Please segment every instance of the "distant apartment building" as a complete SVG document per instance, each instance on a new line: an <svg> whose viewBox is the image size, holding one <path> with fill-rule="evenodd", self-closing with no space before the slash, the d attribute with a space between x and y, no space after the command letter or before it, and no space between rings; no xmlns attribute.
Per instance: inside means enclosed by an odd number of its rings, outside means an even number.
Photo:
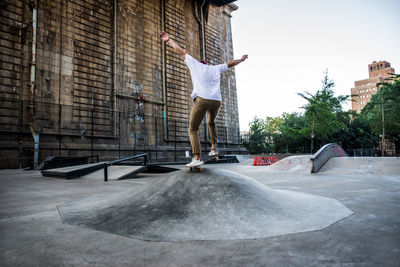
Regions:
<svg viewBox="0 0 400 267"><path fill-rule="evenodd" d="M373 61L373 63L368 65L369 77L368 79L360 80L355 82L354 88L351 89L352 110L355 110L358 114L370 100L372 95L376 93L378 89L377 84L384 81L385 79L389 77L396 71L392 68L390 63L386 61Z"/></svg>

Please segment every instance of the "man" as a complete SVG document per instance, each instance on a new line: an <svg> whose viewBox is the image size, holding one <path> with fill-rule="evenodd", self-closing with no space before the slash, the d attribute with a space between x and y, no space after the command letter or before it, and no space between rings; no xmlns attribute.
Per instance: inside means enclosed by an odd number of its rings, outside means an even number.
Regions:
<svg viewBox="0 0 400 267"><path fill-rule="evenodd" d="M248 55L243 55L241 59L231 60L223 64L212 66L208 65L205 61L200 62L196 60L188 54L176 43L172 40L166 32L162 32L160 35L162 40L172 47L180 56L184 60L190 71L193 85L193 91L191 96L194 100L194 105L190 117L189 133L192 150L194 156L191 162L185 166L190 167L196 167L204 164L201 158L201 148L198 134L200 125L207 111L209 113L208 120L209 131L211 140L211 151L209 152L209 156L216 156L218 155L216 146L217 140L216 118L221 105L220 76L224 72L229 68L233 67L244 61L248 58Z"/></svg>

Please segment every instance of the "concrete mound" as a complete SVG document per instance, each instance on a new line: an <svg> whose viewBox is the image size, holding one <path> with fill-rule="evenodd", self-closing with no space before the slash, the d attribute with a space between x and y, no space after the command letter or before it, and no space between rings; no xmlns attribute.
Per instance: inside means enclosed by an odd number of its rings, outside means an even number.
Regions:
<svg viewBox="0 0 400 267"><path fill-rule="evenodd" d="M285 234L309 231L321 229L353 213L335 199L290 191L280 190L274 190L246 176L231 171L207 168L202 173L193 173L183 170L168 174L165 178L151 182L139 190L115 195L91 197L58 205L60 215L64 223L80 226L134 238L153 241L221 240L244 239L260 238Z"/></svg>
<svg viewBox="0 0 400 267"><path fill-rule="evenodd" d="M312 168L311 155L300 155L298 156L291 156L283 159L269 166L268 169L272 171L276 171L295 172L310 173Z"/></svg>
<svg viewBox="0 0 400 267"><path fill-rule="evenodd" d="M325 174L346 174L353 175L351 174L382 175L400 175L400 158L396 157L389 158L375 157L335 157L330 159L324 165L318 173Z"/></svg>

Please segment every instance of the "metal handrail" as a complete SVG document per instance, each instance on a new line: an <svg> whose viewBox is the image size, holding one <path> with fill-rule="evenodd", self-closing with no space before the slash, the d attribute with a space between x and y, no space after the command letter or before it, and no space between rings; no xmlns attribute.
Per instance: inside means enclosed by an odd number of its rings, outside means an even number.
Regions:
<svg viewBox="0 0 400 267"><path fill-rule="evenodd" d="M147 164L147 157L148 157L147 153L143 153L141 154L140 154L128 157L125 158L112 161L111 161L104 163L104 181L107 182L108 180L108 166L114 165L114 164L126 161L137 158L142 157L144 157L143 165L146 166Z"/></svg>

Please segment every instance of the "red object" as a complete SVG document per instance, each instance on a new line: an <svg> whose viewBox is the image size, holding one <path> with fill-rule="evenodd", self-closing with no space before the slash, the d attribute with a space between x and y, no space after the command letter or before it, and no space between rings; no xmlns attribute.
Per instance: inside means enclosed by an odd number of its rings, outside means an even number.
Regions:
<svg viewBox="0 0 400 267"><path fill-rule="evenodd" d="M254 157L254 160L253 165L256 166L263 166L270 165L278 161L278 158L276 157Z"/></svg>

